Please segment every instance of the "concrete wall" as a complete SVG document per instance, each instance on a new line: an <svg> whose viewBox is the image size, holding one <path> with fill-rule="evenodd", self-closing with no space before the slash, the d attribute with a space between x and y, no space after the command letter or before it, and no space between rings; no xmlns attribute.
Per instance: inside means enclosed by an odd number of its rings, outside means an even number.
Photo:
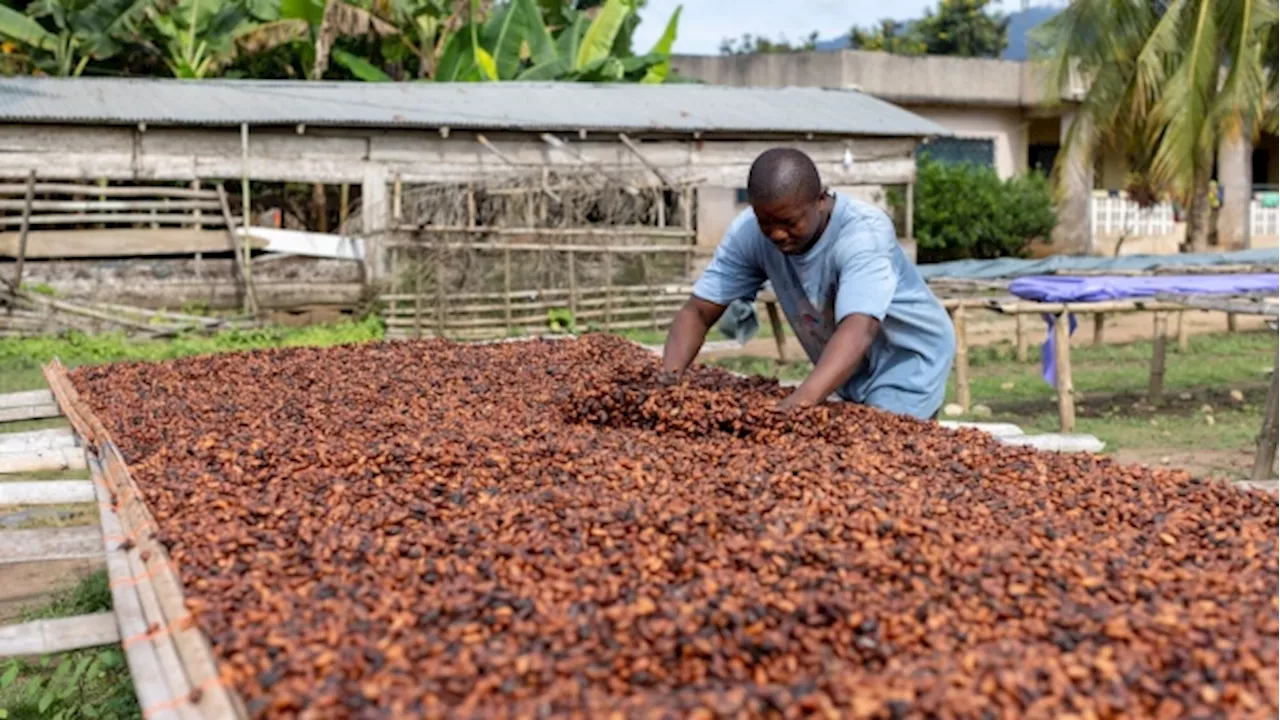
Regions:
<svg viewBox="0 0 1280 720"><path fill-rule="evenodd" d="M1007 178L1025 171L1027 166L1027 134L1028 124L1023 113L1015 108L1002 108L971 106L903 105L909 110L944 126L961 138L988 139L994 142L995 168L1000 177Z"/></svg>

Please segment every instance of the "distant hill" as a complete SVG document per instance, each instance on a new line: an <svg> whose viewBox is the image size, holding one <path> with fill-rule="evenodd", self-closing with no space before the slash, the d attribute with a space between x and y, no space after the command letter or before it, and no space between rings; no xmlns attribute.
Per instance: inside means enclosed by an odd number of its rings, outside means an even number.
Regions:
<svg viewBox="0 0 1280 720"><path fill-rule="evenodd" d="M1008 44L1001 59L1024 61L1028 59L1027 42L1027 35L1030 30L1056 14L1060 9L1049 7L1033 7L1026 10L1017 12L1011 14L1008 35ZM849 48L849 36L845 35L840 37L817 41L816 46L817 51L835 51Z"/></svg>

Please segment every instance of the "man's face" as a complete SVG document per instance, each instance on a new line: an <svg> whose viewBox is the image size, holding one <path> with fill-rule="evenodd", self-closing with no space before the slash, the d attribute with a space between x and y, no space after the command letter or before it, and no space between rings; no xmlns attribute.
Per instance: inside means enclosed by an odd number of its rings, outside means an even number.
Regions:
<svg viewBox="0 0 1280 720"><path fill-rule="evenodd" d="M821 221L820 198L789 197L769 203L752 204L761 231L782 253L791 255L799 254L808 248Z"/></svg>

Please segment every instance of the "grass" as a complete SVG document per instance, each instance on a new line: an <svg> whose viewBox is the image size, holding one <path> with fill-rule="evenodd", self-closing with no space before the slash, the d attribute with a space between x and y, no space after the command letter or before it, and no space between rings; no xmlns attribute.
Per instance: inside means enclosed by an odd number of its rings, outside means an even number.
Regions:
<svg viewBox="0 0 1280 720"><path fill-rule="evenodd" d="M124 656L119 646L105 646L34 658L19 658L0 661L0 718L15 720L22 718L95 718L124 720L141 716ZM111 597L106 572L94 573L74 587L56 596L47 604L23 613L21 621L65 617L111 610Z"/></svg>

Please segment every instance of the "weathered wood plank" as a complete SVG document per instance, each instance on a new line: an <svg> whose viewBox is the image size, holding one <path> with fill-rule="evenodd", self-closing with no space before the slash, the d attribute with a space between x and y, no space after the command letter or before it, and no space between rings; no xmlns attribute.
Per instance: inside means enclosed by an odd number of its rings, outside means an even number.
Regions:
<svg viewBox="0 0 1280 720"><path fill-rule="evenodd" d="M61 417L62 413L59 407L55 404L45 404L43 405L30 405L5 408L0 408L0 423Z"/></svg>
<svg viewBox="0 0 1280 720"><path fill-rule="evenodd" d="M94 614L43 620L0 627L0 657L16 657L48 654L116 643L120 640L119 629L114 613L108 611Z"/></svg>
<svg viewBox="0 0 1280 720"><path fill-rule="evenodd" d="M92 502L94 498L94 490L90 481L84 480L52 480L44 481L0 482L0 506L9 505L38 505L80 503Z"/></svg>
<svg viewBox="0 0 1280 720"><path fill-rule="evenodd" d="M46 389L0 394L0 409L25 406L55 404L52 392Z"/></svg>
<svg viewBox="0 0 1280 720"><path fill-rule="evenodd" d="M33 431L0 434L0 454L9 453L29 452L43 449L59 447L75 447L76 439L74 433L66 428L51 428Z"/></svg>
<svg viewBox="0 0 1280 720"><path fill-rule="evenodd" d="M86 467L83 451L77 447L48 448L34 452L14 453L0 453L0 474L8 474L82 469Z"/></svg>
<svg viewBox="0 0 1280 720"><path fill-rule="evenodd" d="M227 236L223 230L198 230L183 228L115 228L111 229L61 230L42 230L29 233L27 252L27 259L163 255L182 255L200 252L229 252ZM17 234L0 234L0 257L13 257L16 251ZM255 248L265 247L266 241L251 239L250 243ZM205 224L222 225L220 216L217 223L204 219Z"/></svg>
<svg viewBox="0 0 1280 720"><path fill-rule="evenodd" d="M100 557L103 553L103 538L97 526L77 526L64 528L43 528L27 530L0 531L0 564Z"/></svg>

